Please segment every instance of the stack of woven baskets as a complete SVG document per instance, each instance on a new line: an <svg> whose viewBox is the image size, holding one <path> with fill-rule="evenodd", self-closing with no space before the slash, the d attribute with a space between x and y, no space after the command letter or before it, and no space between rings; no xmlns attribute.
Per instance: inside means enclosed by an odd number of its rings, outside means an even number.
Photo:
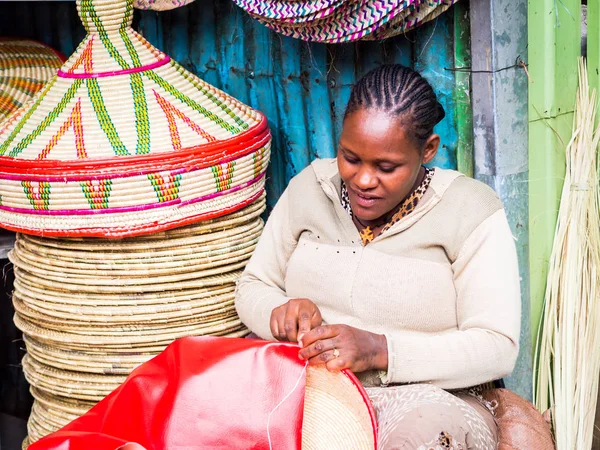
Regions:
<svg viewBox="0 0 600 450"><path fill-rule="evenodd" d="M10 258L15 268L15 323L23 331L28 353L22 363L36 400L29 423L29 437L32 442L68 423L116 388L133 368L162 351L172 340L189 335L244 336L247 332L237 316L233 305L235 284L257 242L263 226L260 216L264 209L264 177L270 154L270 135L264 116L192 75L131 29L132 0L77 0L77 8L89 35L30 107L19 110L0 131L0 225L20 233Z"/></svg>
<svg viewBox="0 0 600 450"><path fill-rule="evenodd" d="M380 40L404 33L422 24L436 18L458 0L360 0L232 0L239 6L264 25L284 35L308 41L328 43L336 43L360 40Z"/></svg>

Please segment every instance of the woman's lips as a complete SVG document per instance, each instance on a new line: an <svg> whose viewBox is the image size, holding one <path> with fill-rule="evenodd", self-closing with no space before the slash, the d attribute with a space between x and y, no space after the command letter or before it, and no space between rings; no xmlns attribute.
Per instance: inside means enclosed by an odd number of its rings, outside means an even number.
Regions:
<svg viewBox="0 0 600 450"><path fill-rule="evenodd" d="M354 195L356 203L360 206L364 208L369 208L373 206L380 198L375 196L360 193L356 191L352 190L352 192Z"/></svg>

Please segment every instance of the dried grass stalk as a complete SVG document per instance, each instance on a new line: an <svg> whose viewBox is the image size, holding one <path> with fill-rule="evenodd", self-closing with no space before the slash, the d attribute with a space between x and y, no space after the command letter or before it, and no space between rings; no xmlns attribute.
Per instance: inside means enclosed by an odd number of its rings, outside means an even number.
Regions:
<svg viewBox="0 0 600 450"><path fill-rule="evenodd" d="M537 370L534 376L534 401L541 412L551 408L557 450L591 450L600 371L600 230L598 168L598 145L600 138L599 129L594 129L597 107L596 91L590 93L585 62L582 57L579 66L579 87L576 102L573 135L566 149L566 171L552 253L550 259L541 332L539 335L535 366Z"/></svg>

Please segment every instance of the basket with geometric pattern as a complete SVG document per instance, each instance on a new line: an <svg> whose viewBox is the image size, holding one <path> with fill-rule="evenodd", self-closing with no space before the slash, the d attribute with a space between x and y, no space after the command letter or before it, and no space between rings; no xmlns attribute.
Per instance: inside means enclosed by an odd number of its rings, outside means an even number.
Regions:
<svg viewBox="0 0 600 450"><path fill-rule="evenodd" d="M173 228L234 212L255 201L264 190L264 177L270 154L270 133L263 115L189 73L167 55L155 48L131 28L133 0L77 0L77 8L88 35L54 77L28 107L19 110L0 126L0 226L30 234L49 236L73 236L119 237L140 235Z"/></svg>
<svg viewBox="0 0 600 450"><path fill-rule="evenodd" d="M407 32L437 17L452 6L457 0L367 0L362 1L352 0L233 0L236 4L260 22L278 33L307 41L326 43L337 43L361 40L381 40Z"/></svg>

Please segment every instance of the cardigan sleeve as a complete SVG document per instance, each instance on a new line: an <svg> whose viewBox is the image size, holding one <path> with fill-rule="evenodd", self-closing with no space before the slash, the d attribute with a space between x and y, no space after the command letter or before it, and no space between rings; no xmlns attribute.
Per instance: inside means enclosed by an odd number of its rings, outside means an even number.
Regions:
<svg viewBox="0 0 600 450"><path fill-rule="evenodd" d="M518 353L521 306L518 264L515 244L504 212L502 208L482 222L464 242L458 255L452 266L457 299L457 317L458 329L439 334L433 334L414 331L402 331L385 333L388 345L388 372L381 380L385 383L433 383L445 389L462 388L487 382L507 376L513 370Z"/></svg>
<svg viewBox="0 0 600 450"><path fill-rule="evenodd" d="M270 329L270 317L273 309L287 302L290 298L285 295L285 274L287 263L297 244L296 240L292 235L290 226L289 211L290 206L289 189L283 193L272 212L266 224L258 244L248 264L237 285L235 304L238 314L245 325L253 332L264 339L274 339Z"/></svg>

